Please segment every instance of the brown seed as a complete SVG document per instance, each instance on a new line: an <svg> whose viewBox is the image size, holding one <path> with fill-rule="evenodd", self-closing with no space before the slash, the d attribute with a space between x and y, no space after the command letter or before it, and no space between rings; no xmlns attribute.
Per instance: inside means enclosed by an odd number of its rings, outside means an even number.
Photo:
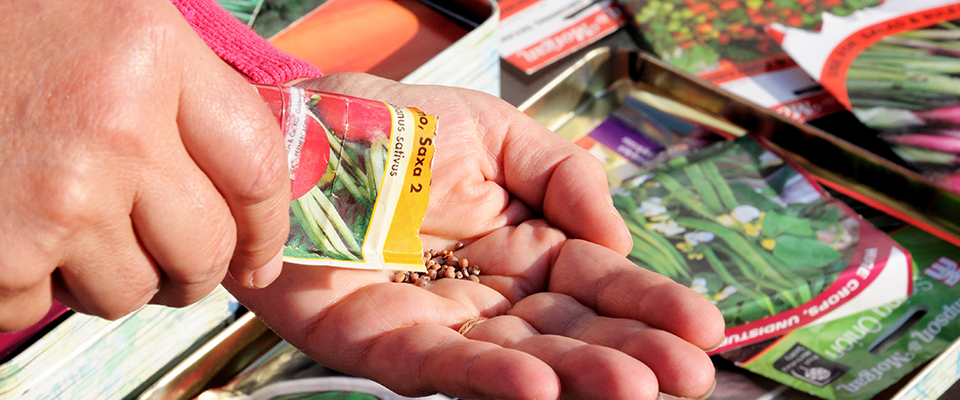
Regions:
<svg viewBox="0 0 960 400"><path fill-rule="evenodd" d="M480 267L475 265L471 265L467 259L458 259L453 250L428 250L423 252L423 259L426 272L400 271L396 271L391 279L395 282L411 283L420 286L432 280L445 278L458 279L468 279L475 282L479 282ZM456 250L465 246L462 242L456 243Z"/></svg>

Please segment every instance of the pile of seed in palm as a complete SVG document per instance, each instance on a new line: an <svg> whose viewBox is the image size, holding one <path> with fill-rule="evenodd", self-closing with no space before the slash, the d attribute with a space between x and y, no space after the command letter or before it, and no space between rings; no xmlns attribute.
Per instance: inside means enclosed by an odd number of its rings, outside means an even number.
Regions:
<svg viewBox="0 0 960 400"><path fill-rule="evenodd" d="M422 286L431 280L444 279L466 279L475 282L479 282L480 267L476 265L471 265L466 258L457 258L452 250L444 250L438 251L430 250L424 252L423 259L427 272L397 271L393 277L393 282L404 283L412 283L418 286ZM463 246L458 243L458 248Z"/></svg>

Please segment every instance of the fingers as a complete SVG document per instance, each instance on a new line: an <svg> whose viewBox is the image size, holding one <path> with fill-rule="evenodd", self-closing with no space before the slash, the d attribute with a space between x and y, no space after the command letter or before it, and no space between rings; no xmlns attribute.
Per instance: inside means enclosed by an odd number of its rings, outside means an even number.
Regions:
<svg viewBox="0 0 960 400"><path fill-rule="evenodd" d="M609 192L605 171L598 160L581 148L562 138L516 110L500 110L509 114L506 134L504 139L503 166L507 190L534 208L541 210L546 219L572 237L586 240L603 245L625 255L632 247L630 236L620 215L613 205Z"/></svg>
<svg viewBox="0 0 960 400"><path fill-rule="evenodd" d="M235 224L228 206L204 173L194 164L181 146L168 146L169 154L161 158L165 161L152 166L147 174L129 216L136 237L127 237L113 242L126 244L123 248L140 254L114 254L131 260L125 266L127 280L138 279L132 274L154 272L156 295L152 303L179 307L193 303L208 294L224 277L232 255L237 237ZM72 268L65 269L73 276L63 276L67 282L91 282L97 285L110 282L117 288L142 286L120 281L119 277L98 276L121 267L97 265L110 260L94 256L106 253L108 249L92 252L92 242L83 254L75 254ZM76 284L67 288L80 298L97 299L95 290L79 292ZM115 231L130 232L132 227L117 227ZM174 133L166 137L177 137L175 127L169 127ZM111 241L99 240L103 244Z"/></svg>
<svg viewBox="0 0 960 400"><path fill-rule="evenodd" d="M412 285L387 282L388 276L380 271L360 271L325 267L287 265L278 280L264 289L248 289L228 280L223 284L285 339L322 364L343 372L375 379L399 393L412 396L433 393L440 388L446 393L467 398L486 396L509 399L553 399L559 391L555 374L537 359L518 351L502 349L488 343L466 340L455 331L459 323L480 313L493 315L504 312L509 305L494 290L470 281L444 280L430 282L428 289Z"/></svg>
<svg viewBox="0 0 960 400"><path fill-rule="evenodd" d="M661 392L685 398L698 398L709 392L714 382L714 370L712 362L703 350L666 331L654 328L640 321L600 316L571 297L552 293L541 293L526 298L511 309L509 314L519 317L531 324L536 330L545 334L561 335L589 343L619 350L649 366L656 376Z"/></svg>
<svg viewBox="0 0 960 400"><path fill-rule="evenodd" d="M561 250L549 280L549 292L568 294L584 305L604 316L637 320L671 333L703 349L712 349L719 345L723 338L724 320L718 309L697 293L663 276L639 267L612 251L584 241L569 240Z"/></svg>
<svg viewBox="0 0 960 400"><path fill-rule="evenodd" d="M241 284L248 287L264 287L273 281L280 272L280 262L276 259L286 238L289 225L289 174L285 149L277 121L263 101L244 80L224 63L211 59L201 65L207 73L188 76L181 92L180 109L177 121L184 144L190 156L214 184L225 201L236 224L236 245L230 264L230 275ZM199 52L198 57L216 57L210 52Z"/></svg>
<svg viewBox="0 0 960 400"><path fill-rule="evenodd" d="M364 355L363 360L368 360L369 374L398 393L409 395L423 395L435 392L437 388L444 388L444 393L461 398L535 399L557 399L561 385L553 370L537 358L520 351L503 348L494 344L473 340L467 340L453 329L435 325L417 325L390 333L378 339Z"/></svg>
<svg viewBox="0 0 960 400"><path fill-rule="evenodd" d="M551 267L556 259L562 244L567 239L563 233L543 220L528 220L516 226L507 226L496 230L457 251L458 258L467 259L470 264L479 266L481 270L481 283L497 291L512 303L516 302L530 294L545 290L545 284Z"/></svg>
<svg viewBox="0 0 960 400"><path fill-rule="evenodd" d="M626 354L612 348L588 344L573 338L556 335L543 335L521 318L513 316L500 316L480 323L466 334L467 338L494 343L505 348L519 350L538 358L550 366L560 379L564 397L583 399L656 399L658 394L657 378L647 366Z"/></svg>

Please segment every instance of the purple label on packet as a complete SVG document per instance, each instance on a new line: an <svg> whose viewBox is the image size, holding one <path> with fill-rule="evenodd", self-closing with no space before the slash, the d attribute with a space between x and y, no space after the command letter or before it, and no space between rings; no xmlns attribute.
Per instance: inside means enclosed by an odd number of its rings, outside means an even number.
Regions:
<svg viewBox="0 0 960 400"><path fill-rule="evenodd" d="M620 155L639 165L648 162L665 149L662 145L650 139L628 124L614 117L609 117L590 132L588 136Z"/></svg>

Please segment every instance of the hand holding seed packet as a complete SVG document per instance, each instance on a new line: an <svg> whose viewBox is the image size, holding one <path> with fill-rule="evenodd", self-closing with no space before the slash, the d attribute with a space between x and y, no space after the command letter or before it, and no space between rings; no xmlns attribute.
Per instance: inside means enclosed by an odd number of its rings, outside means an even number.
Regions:
<svg viewBox="0 0 960 400"><path fill-rule="evenodd" d="M395 272L324 267L286 263L282 275L269 287L253 290L225 281L230 291L282 337L325 366L349 374L370 378L403 395L425 395L439 391L456 397L551 398L653 399L661 392L683 397L702 397L713 385L713 365L704 350L719 345L724 321L716 308L699 294L656 273L638 268L624 256L631 247L630 236L610 199L603 168L591 155L550 131L501 100L479 92L440 86L409 86L362 74L338 74L297 84L320 93L337 93L412 107L438 118L429 202L419 232L425 251L452 251L456 257L480 268L479 283L464 279L436 279L421 285L393 282Z"/></svg>

